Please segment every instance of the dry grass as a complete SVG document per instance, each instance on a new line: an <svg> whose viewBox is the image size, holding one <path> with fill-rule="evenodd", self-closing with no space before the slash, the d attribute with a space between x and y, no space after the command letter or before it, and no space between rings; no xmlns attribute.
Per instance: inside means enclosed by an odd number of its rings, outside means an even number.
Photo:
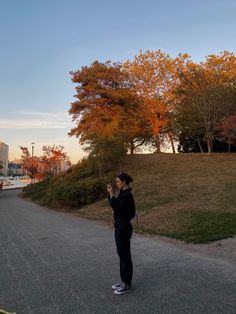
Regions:
<svg viewBox="0 0 236 314"><path fill-rule="evenodd" d="M119 170L126 171L132 175L134 179L133 185L134 195L139 216L139 226L135 229L141 232L147 232L170 236L193 242L206 242L236 234L236 154L223 154L213 154L209 156L205 154L146 154L128 155L123 164L119 166ZM97 220L111 221L111 210L107 204L107 200L103 200L79 209L78 214L85 217ZM225 224L232 219L233 223L230 227ZM227 214L227 219L224 221L224 214ZM199 232L205 235L203 240ZM223 224L224 230L222 231L221 224ZM204 224L206 229L201 230ZM215 219L217 213L218 220ZM235 229L235 233L231 230Z"/></svg>

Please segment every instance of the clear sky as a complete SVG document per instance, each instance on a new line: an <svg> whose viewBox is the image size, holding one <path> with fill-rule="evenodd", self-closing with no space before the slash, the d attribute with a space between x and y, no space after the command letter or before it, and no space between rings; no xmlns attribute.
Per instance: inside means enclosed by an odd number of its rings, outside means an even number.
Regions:
<svg viewBox="0 0 236 314"><path fill-rule="evenodd" d="M236 18L236 0L200 0L196 1L176 0L167 0L163 1L155 0L82 0L0 0L0 140L10 144L10 160L20 156L19 145L30 146L31 141L36 142L36 154L40 154L41 145L62 144L68 152L74 163L84 155L77 139L69 138L67 134L73 124L67 112L75 94L74 87L70 79L69 71L78 69L83 65L88 65L95 60L103 60L122 61L132 58L140 50L155 50L160 49L174 56L180 52L188 52L195 61L202 61L206 55L226 50L235 52Z"/></svg>

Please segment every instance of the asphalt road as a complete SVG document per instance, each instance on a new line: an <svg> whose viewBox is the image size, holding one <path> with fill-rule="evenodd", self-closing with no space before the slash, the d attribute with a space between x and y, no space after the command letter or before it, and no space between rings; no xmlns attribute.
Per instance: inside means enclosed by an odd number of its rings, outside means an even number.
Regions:
<svg viewBox="0 0 236 314"><path fill-rule="evenodd" d="M18 197L19 191L6 191L0 194L0 308L20 314L63 314L105 313L168 314L209 314L236 314L236 265L231 264L194 253L173 244L135 234L132 240L132 251L134 268L133 291L128 294L119 296L114 295L110 286L119 279L119 269L115 246L113 229L108 226L77 217L71 214L56 211L38 206Z"/></svg>

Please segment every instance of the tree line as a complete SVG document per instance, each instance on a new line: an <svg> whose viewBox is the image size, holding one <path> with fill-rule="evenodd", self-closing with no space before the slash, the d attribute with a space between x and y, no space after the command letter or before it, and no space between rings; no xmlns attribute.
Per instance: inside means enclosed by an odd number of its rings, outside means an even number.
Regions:
<svg viewBox="0 0 236 314"><path fill-rule="evenodd" d="M199 63L194 62L189 55L185 53L173 58L167 53L159 51L153 51L140 52L133 59L122 63L109 61L103 62L95 61L89 66L83 66L78 71L70 72L72 81L75 85L75 101L71 104L69 112L75 125L68 135L77 137L80 143L91 156L101 157L101 162L109 164L112 158L105 157L105 154L117 155L128 152L133 153L145 146L153 148L155 153L160 153L168 141L171 145L173 153L175 153L175 143L178 142L178 152L206 152L223 151L236 152L236 57L234 53L225 51L217 55L212 54L206 57L204 61Z"/></svg>

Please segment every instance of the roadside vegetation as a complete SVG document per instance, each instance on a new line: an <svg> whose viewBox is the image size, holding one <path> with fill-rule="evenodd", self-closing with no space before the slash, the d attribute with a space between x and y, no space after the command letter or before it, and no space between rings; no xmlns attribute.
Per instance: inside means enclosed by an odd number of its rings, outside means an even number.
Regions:
<svg viewBox="0 0 236 314"><path fill-rule="evenodd" d="M101 178L88 174L82 166L72 167L71 171L50 180L40 182L24 189L25 195L44 205L52 206L73 212L80 216L91 219L105 221L111 224L112 214L111 209L108 205L105 192L107 183L114 181L115 175L121 169L131 174L134 178L133 186L135 199L139 216L139 224L134 220L134 229L139 232L162 235L194 243L204 243L230 237L236 235L236 154L214 154L210 156L202 154L136 154L125 156L124 160L119 163L119 167L115 166Z"/></svg>
<svg viewBox="0 0 236 314"><path fill-rule="evenodd" d="M37 202L42 205L53 207L70 211L83 205L91 203L100 199L105 196L105 185L109 177L108 173L101 177L97 177L95 174L87 173L86 172L83 165L80 164L72 167L66 172L54 177L49 177L46 179L32 185L29 185L23 189L23 196L29 196L32 200Z"/></svg>

